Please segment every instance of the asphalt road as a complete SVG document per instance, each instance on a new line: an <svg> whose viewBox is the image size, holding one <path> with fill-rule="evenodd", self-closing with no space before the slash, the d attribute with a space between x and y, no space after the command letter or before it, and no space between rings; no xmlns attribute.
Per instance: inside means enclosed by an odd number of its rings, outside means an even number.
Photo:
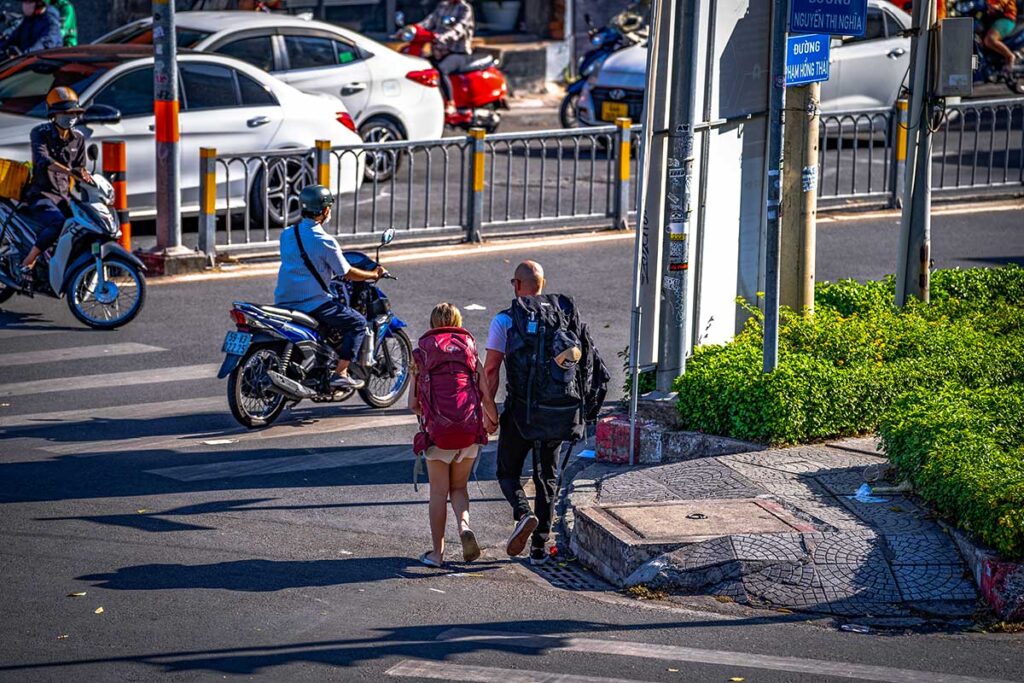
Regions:
<svg viewBox="0 0 1024 683"><path fill-rule="evenodd" d="M413 491L408 447L414 427L411 417L399 408L375 413L355 403L298 407L269 430L244 433L227 412L223 383L211 377L232 299L269 300L272 276L190 282L152 282L148 306L137 321L119 332L97 333L78 327L62 304L51 300L13 300L0 311L0 588L4 613L0 628L0 680L202 680L256 676L269 680L410 680L721 681L736 677L765 682L865 680L953 682L1024 679L1023 636L975 633L956 625L935 632L855 634L796 615L699 602L685 609L618 596L553 588L553 569L541 574L503 556L502 547L511 521L494 479L494 451L486 451L472 488L472 523L486 550L481 562L446 573L419 567L414 559L427 547L426 487ZM546 265L552 288L575 294L610 365L626 342L631 241L623 239L593 243L569 236L546 246L393 264L400 281L386 283L396 310L419 334L431 305L441 300L486 308L467 312L468 326L478 336L510 295L508 277L517 260L530 256ZM934 218L935 256L939 266L1024 262L1024 239L1019 210ZM819 278L874 277L893 270L894 218L823 223L819 235Z"/></svg>

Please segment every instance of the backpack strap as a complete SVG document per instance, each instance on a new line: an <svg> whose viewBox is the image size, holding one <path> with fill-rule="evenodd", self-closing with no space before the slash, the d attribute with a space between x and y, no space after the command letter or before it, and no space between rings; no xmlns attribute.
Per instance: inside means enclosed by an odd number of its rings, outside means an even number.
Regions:
<svg viewBox="0 0 1024 683"><path fill-rule="evenodd" d="M294 233L301 257L305 265L322 289L329 295L331 294L330 290L320 274L314 266L305 249L301 239L300 231L302 220L294 226Z"/></svg>

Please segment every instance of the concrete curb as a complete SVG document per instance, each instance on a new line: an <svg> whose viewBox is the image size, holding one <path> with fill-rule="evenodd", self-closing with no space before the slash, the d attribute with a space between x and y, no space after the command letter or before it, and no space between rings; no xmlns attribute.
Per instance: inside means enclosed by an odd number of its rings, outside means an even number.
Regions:
<svg viewBox="0 0 1024 683"><path fill-rule="evenodd" d="M970 568L980 595L1001 620L1008 621L1024 621L1024 562L1013 562L1002 559L995 551L976 544L967 534L940 520L940 524L949 534Z"/></svg>
<svg viewBox="0 0 1024 683"><path fill-rule="evenodd" d="M692 460L701 458L760 451L766 448L761 445L706 433L669 429L659 421L638 418L634 446L638 464L657 464ZM630 422L627 415L616 414L603 419L598 423L596 433L596 455L599 462L622 464L629 464L629 440Z"/></svg>

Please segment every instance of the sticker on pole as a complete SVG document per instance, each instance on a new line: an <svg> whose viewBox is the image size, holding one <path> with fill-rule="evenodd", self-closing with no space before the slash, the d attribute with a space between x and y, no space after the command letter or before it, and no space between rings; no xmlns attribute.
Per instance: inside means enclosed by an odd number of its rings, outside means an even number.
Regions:
<svg viewBox="0 0 1024 683"><path fill-rule="evenodd" d="M786 86L792 86L802 85L829 79L830 36L825 34L789 36L787 42L786 69Z"/></svg>
<svg viewBox="0 0 1024 683"><path fill-rule="evenodd" d="M865 32L867 9L867 0L791 0L790 24L789 31L795 33L822 33L849 36L863 36Z"/></svg>

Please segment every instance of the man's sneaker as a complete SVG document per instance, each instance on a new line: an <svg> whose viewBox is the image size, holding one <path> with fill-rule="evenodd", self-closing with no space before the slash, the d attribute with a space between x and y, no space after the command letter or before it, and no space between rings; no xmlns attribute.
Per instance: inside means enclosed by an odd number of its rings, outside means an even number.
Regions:
<svg viewBox="0 0 1024 683"><path fill-rule="evenodd" d="M531 535L538 525L540 520L533 514L528 514L520 519L508 540L506 548L506 552L511 558L520 555L526 547Z"/></svg>
<svg viewBox="0 0 1024 683"><path fill-rule="evenodd" d="M544 546L532 546L529 559L531 566L538 566L546 564L549 560L549 554Z"/></svg>
<svg viewBox="0 0 1024 683"><path fill-rule="evenodd" d="M347 375L339 375L335 374L330 381L330 386L334 389L339 389L346 390L350 389L357 390L362 388L365 386L365 382Z"/></svg>

